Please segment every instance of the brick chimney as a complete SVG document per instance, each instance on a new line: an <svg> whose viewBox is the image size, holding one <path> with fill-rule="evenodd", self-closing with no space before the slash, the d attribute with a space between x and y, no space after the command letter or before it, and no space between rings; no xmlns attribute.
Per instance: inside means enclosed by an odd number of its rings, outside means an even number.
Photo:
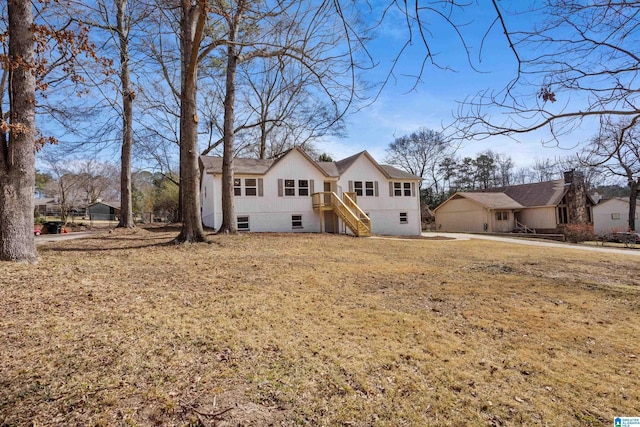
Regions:
<svg viewBox="0 0 640 427"><path fill-rule="evenodd" d="M564 177L565 185L569 186L566 196L567 211L568 223L579 224L588 224L591 222L590 207L587 203L587 195L586 186L583 174L578 171L570 170L572 171L564 171Z"/></svg>

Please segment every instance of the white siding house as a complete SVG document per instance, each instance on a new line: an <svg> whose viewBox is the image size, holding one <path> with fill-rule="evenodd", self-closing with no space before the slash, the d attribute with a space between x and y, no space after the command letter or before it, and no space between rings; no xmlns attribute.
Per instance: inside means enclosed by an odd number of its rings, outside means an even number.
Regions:
<svg viewBox="0 0 640 427"><path fill-rule="evenodd" d="M316 162L300 149L293 148L276 159L264 160L235 158L234 163L234 185L236 222L239 230L257 232L347 232L360 235L378 234L401 235L420 235L421 225L418 186L420 178L390 166L380 165L365 151L338 162ZM200 159L201 175L202 220L205 227L218 228L222 222L221 182L222 174L222 158L203 155ZM367 232L354 230L353 224L349 225L350 218L369 227ZM342 201L354 199L357 206L345 207Z"/></svg>
<svg viewBox="0 0 640 427"><path fill-rule="evenodd" d="M594 215L594 232L598 235L602 235L613 232L622 231L627 231L629 228L629 199L619 198L613 198L605 201L602 201L593 207ZM636 206L636 215L635 213L636 227L638 224L638 214L640 214L640 205L637 201Z"/></svg>

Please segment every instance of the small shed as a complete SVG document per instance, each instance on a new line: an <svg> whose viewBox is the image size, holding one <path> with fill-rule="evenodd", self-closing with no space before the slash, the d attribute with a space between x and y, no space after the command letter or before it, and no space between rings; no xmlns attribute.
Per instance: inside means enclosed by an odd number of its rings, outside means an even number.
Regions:
<svg viewBox="0 0 640 427"><path fill-rule="evenodd" d="M111 221L118 220L120 213L121 209L119 201L98 201L88 206L87 210L90 220L102 220Z"/></svg>

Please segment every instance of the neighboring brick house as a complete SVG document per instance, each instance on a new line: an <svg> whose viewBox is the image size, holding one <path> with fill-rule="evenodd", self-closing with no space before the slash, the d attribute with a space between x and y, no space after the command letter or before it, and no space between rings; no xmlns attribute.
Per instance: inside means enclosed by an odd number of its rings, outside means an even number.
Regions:
<svg viewBox="0 0 640 427"><path fill-rule="evenodd" d="M593 225L592 207L596 204L587 192L582 175L574 171L564 172L564 179L537 183L501 187L471 192L457 192L434 210L437 231L496 232L506 232L523 231L541 233L560 233L566 224L578 224Z"/></svg>

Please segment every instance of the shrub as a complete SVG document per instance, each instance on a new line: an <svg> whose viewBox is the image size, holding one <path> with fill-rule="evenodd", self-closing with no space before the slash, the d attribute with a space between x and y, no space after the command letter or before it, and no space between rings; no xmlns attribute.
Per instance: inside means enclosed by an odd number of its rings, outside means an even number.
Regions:
<svg viewBox="0 0 640 427"><path fill-rule="evenodd" d="M46 217L42 216L39 216L34 218L34 224L44 224L48 221L46 221Z"/></svg>
<svg viewBox="0 0 640 427"><path fill-rule="evenodd" d="M595 239L595 234L594 234L592 226L587 224L568 224L564 226L563 231L566 240L573 243L577 243Z"/></svg>

